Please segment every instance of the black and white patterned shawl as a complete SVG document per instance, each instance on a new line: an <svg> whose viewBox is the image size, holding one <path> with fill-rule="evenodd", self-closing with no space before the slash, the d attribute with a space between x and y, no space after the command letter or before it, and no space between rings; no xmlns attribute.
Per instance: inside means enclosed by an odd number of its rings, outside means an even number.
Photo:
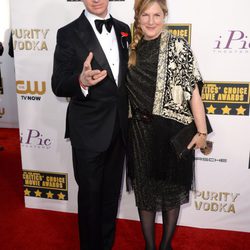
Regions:
<svg viewBox="0 0 250 250"><path fill-rule="evenodd" d="M202 78L192 51L187 41L183 38L174 36L166 30L164 30L161 35L159 56L158 63L157 74L156 89L153 108L153 114L163 117L175 120L183 124L187 124L192 123L193 117L190 111L188 101L190 101L196 84L198 84L199 89L201 89L203 83Z"/></svg>

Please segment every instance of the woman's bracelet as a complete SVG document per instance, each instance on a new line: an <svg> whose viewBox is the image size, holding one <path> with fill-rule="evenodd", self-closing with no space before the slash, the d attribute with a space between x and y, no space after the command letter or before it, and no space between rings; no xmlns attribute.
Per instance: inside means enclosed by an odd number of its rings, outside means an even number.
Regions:
<svg viewBox="0 0 250 250"><path fill-rule="evenodd" d="M198 131L197 133L200 137L202 135L203 136L207 136L207 133L203 133Z"/></svg>

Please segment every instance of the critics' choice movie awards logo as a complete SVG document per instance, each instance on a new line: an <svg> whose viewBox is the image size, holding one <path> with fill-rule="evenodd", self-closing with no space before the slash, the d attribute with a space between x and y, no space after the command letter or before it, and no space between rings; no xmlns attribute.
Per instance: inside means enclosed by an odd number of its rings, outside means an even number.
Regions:
<svg viewBox="0 0 250 250"><path fill-rule="evenodd" d="M205 82L202 92L202 98L206 108L207 114L230 115L236 115L249 116L249 91L250 83L244 82Z"/></svg>
<svg viewBox="0 0 250 250"><path fill-rule="evenodd" d="M26 80L28 81L21 80L17 80L16 83L16 88L17 94L19 94L22 100L27 101L39 101L41 100L41 96L45 94L46 92L46 82L44 81L32 81Z"/></svg>
<svg viewBox="0 0 250 250"><path fill-rule="evenodd" d="M250 40L248 35L244 31L240 30L228 30L228 31L221 34L218 37L214 42L214 44L213 51L219 53L249 53L250 47Z"/></svg>
<svg viewBox="0 0 250 250"><path fill-rule="evenodd" d="M196 210L208 212L208 211L215 212L230 213L235 214L236 212L236 206L238 199L240 195L239 193L222 192L202 191L197 191L193 193L194 197L194 205Z"/></svg>
<svg viewBox="0 0 250 250"><path fill-rule="evenodd" d="M188 42L190 45L191 43L191 24L166 24L166 27L173 35L178 36L185 38Z"/></svg>
<svg viewBox="0 0 250 250"><path fill-rule="evenodd" d="M49 29L41 29L37 28L31 29L24 29L20 28L18 29L14 29L12 30L13 42L13 47L15 51L48 51L48 48L46 40L49 32Z"/></svg>
<svg viewBox="0 0 250 250"><path fill-rule="evenodd" d="M45 135L38 130L36 129L28 129L23 132L20 133L20 142L22 147L32 148L43 149L50 149L52 145L52 140L46 135Z"/></svg>
<svg viewBox="0 0 250 250"><path fill-rule="evenodd" d="M30 170L23 170L23 180L24 194L25 196L41 198L61 200L68 200L68 175L65 173L59 173L45 172Z"/></svg>

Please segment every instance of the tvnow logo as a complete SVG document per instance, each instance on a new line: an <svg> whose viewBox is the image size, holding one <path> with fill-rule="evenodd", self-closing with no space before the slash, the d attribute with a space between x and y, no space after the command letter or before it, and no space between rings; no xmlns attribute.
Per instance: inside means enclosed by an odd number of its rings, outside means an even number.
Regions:
<svg viewBox="0 0 250 250"><path fill-rule="evenodd" d="M38 82L40 81L33 81L33 82L29 80L26 81L22 80L17 80L16 83L16 88L17 94L20 94L22 100L33 101L39 101L41 100L41 96L45 94L46 92L46 82L44 81Z"/></svg>

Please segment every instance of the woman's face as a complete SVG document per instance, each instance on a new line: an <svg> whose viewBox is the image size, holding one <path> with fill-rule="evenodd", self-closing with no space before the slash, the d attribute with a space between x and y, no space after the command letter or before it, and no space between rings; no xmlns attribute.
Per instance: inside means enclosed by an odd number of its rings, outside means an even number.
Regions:
<svg viewBox="0 0 250 250"><path fill-rule="evenodd" d="M144 39L149 40L151 40L157 38L163 29L165 16L163 11L160 6L157 2L154 2L147 8L142 12L139 18L139 23L143 33L144 37Z"/></svg>

